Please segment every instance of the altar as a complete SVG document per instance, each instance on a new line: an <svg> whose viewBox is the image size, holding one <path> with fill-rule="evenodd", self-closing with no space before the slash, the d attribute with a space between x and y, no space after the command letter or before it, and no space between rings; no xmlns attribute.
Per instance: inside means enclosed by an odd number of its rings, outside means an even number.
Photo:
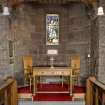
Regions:
<svg viewBox="0 0 105 105"><path fill-rule="evenodd" d="M34 67L33 70L33 91L34 95L37 93L44 93L44 91L37 91L37 77L48 76L59 76L66 77L64 76L69 77L68 86L69 84L68 88L69 87L68 91L63 91L62 93L70 93L68 94L72 95L72 69L69 67L52 67L54 68L48 67ZM54 92L50 91L47 91L47 93L61 93L60 91L55 91L57 92L52 91ZM62 87L63 85L63 77L62 79Z"/></svg>

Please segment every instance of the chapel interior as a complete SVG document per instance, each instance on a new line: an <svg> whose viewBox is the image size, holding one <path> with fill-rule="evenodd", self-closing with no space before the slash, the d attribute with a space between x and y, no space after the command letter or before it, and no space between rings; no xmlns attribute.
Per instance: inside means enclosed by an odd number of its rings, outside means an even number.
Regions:
<svg viewBox="0 0 105 105"><path fill-rule="evenodd" d="M26 105L18 102L24 101L23 102L27 100L31 102L54 101L63 101L61 102L69 101L68 105L105 105L105 13L105 0L0 0L0 105ZM84 102L84 104L70 104L70 103L75 101L80 102ZM32 103L28 105L33 105Z"/></svg>

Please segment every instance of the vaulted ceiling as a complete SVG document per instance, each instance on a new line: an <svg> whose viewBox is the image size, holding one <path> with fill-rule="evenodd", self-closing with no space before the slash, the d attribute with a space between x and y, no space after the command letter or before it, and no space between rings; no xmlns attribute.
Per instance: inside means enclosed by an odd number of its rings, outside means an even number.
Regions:
<svg viewBox="0 0 105 105"><path fill-rule="evenodd" d="M53 3L62 4L66 4L70 2L82 2L86 4L92 4L96 3L97 0L8 0L9 5L17 5L23 2L33 2L45 4L46 3L52 3L55 4Z"/></svg>

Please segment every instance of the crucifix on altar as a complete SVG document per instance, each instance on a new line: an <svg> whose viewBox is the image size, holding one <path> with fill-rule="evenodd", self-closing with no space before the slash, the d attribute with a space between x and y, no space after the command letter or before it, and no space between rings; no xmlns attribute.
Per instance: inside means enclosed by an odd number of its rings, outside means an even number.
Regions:
<svg viewBox="0 0 105 105"><path fill-rule="evenodd" d="M47 53L50 57L50 67L53 68L54 68L54 56L57 55L58 55L58 50L54 49L51 49L47 50Z"/></svg>

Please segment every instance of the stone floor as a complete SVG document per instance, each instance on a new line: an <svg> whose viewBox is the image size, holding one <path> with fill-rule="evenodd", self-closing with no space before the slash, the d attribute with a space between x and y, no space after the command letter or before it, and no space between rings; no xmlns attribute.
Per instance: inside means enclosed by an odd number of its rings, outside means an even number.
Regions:
<svg viewBox="0 0 105 105"><path fill-rule="evenodd" d="M19 101L19 105L85 105L85 102L81 101L72 101L74 102L67 101L63 101L55 102L57 101L53 102L55 101L51 102L53 101L47 101L49 102L45 101L36 102L28 101Z"/></svg>

